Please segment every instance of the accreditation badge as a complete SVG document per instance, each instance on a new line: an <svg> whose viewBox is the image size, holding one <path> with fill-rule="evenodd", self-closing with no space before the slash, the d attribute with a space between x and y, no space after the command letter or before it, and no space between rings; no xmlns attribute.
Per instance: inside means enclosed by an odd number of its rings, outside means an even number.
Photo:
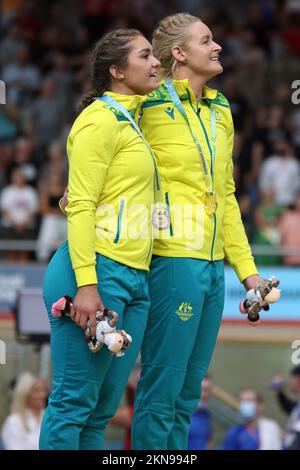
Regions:
<svg viewBox="0 0 300 470"><path fill-rule="evenodd" d="M217 197L215 193L216 192L207 192L204 197L204 207L206 214L210 216L212 215L216 212L218 204L217 201Z"/></svg>
<svg viewBox="0 0 300 470"><path fill-rule="evenodd" d="M168 207L162 204L156 204L153 209L152 216L152 223L155 228L161 230L165 230L169 228L170 226L170 212Z"/></svg>

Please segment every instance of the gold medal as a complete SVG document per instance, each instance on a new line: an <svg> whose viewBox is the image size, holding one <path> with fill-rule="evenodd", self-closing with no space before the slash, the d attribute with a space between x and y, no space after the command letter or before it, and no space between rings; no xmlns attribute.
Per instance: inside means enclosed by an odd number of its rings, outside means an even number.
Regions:
<svg viewBox="0 0 300 470"><path fill-rule="evenodd" d="M205 211L207 214L208 215L212 215L216 212L217 208L217 198L215 193L213 192L207 192L204 197L204 205Z"/></svg>

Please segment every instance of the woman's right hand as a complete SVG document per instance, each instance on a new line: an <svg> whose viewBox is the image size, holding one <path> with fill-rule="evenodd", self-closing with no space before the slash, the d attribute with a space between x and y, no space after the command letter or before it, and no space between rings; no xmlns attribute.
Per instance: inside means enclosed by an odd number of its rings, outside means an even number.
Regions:
<svg viewBox="0 0 300 470"><path fill-rule="evenodd" d="M73 303L73 307L71 313L71 318L84 330L87 326L87 321L90 320L91 336L96 336L96 311L104 311L104 305L98 291L97 284L92 284L94 285L89 285L80 287L76 296Z"/></svg>

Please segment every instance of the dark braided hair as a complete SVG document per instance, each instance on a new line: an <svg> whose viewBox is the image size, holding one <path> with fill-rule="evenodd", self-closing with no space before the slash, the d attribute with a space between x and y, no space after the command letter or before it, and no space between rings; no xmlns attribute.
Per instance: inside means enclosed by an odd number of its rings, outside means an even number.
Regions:
<svg viewBox="0 0 300 470"><path fill-rule="evenodd" d="M93 50L92 56L91 75L92 83L93 87L92 91L85 95L82 99L79 105L78 110L79 113L85 108L92 103L95 97L102 96L104 92L108 90L111 84L111 79L110 68L113 64L119 67L125 67L131 49L130 42L138 36L143 36L141 32L135 29L117 29L106 34L97 42Z"/></svg>

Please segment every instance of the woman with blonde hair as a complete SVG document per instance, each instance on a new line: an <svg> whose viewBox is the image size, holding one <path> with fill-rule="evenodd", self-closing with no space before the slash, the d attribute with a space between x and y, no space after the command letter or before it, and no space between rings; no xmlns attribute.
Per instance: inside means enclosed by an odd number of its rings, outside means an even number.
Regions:
<svg viewBox="0 0 300 470"><path fill-rule="evenodd" d="M206 82L224 71L220 62L221 46L216 43L209 28L197 17L184 13L179 13L162 20L154 32L153 39L153 52L161 63L160 74L162 81L159 89L149 94L140 121L140 126L156 157L166 204L169 208L170 227L168 231L160 233L154 244L154 252L149 279L151 306L145 337L142 347L142 371L137 390L132 431L133 449L187 449L188 434L190 418L200 399L201 382L207 371L214 349L221 320L224 302L224 256L228 261L247 290L253 288L259 278L257 272L241 219L240 212L235 196L232 155L234 135L232 118L228 101L220 92L206 86Z"/></svg>
<svg viewBox="0 0 300 470"><path fill-rule="evenodd" d="M44 379L35 376L28 372L24 372L19 377L13 393L13 398L11 406L11 413L6 419L2 427L1 436L5 450L38 450L39 446L39 437L41 424L46 402L47 392Z"/></svg>

